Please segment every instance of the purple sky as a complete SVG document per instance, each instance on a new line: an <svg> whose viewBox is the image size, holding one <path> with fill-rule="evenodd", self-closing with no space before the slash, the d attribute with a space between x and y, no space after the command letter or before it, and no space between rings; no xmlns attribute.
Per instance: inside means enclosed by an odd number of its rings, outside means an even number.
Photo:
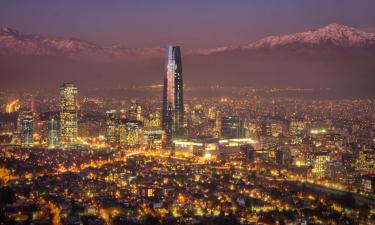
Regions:
<svg viewBox="0 0 375 225"><path fill-rule="evenodd" d="M0 2L0 25L9 26L25 33L79 38L106 45L117 43L125 44L130 47L143 47L164 46L171 43L182 45L189 48L203 48L216 47L225 45L246 43L271 34L291 33L325 25L332 22L339 23L375 32L375 0L316 0L312 1L292 0L231 0L226 1L214 0L166 1L162 0L154 1L125 1L67 0L61 1L41 0L29 1L13 0Z"/></svg>

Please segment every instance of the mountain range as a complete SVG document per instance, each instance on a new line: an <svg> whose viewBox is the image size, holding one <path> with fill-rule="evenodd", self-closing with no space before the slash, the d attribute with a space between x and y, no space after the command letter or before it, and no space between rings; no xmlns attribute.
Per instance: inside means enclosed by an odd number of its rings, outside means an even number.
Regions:
<svg viewBox="0 0 375 225"><path fill-rule="evenodd" d="M91 59L98 57L116 59L123 57L128 60L127 56L143 56L147 57L154 56L160 56L163 52L162 47L146 48L127 48L121 45L103 46L98 45L91 42L75 38L68 38L46 37L36 35L22 34L16 30L8 27L0 27L0 54L38 55L41 56L65 56L78 59ZM189 50L187 54L213 54L236 50L244 50L265 49L285 47L296 45L306 45L306 47L318 47L324 45L329 45L337 47L369 47L375 45L375 33L369 33L358 30L354 28L338 24L328 24L330 25L310 31L292 34L273 36L269 36L254 42L240 46L233 46L210 49L203 49Z"/></svg>
<svg viewBox="0 0 375 225"><path fill-rule="evenodd" d="M348 26L337 24L330 24L320 28L293 34L269 36L254 42L241 45L224 46L219 48L207 49L183 49L183 60L184 78L187 84L214 84L295 87L327 87L343 91L355 95L362 95L375 96L375 92L372 87L375 80L375 33L369 33ZM101 46L92 42L73 38L46 37L38 35L23 34L11 28L5 27L0 27L0 75L2 82L0 87L17 86L23 86L39 88L43 86L54 86L62 82L69 81L76 82L80 85L90 87L118 87L138 84L161 83L163 75L164 57L164 49L160 47L142 48L129 48L122 45Z"/></svg>
<svg viewBox="0 0 375 225"><path fill-rule="evenodd" d="M26 55L41 56L61 56L73 59L86 60L100 60L127 59L128 56L134 57L141 56L152 56L160 54L163 50L160 48L140 48L136 49L132 48L127 48L121 45L113 45L104 47L91 42L75 38L69 38L47 37L36 35L21 34L18 31L8 27L0 27L0 54L5 55L21 55L28 56Z"/></svg>

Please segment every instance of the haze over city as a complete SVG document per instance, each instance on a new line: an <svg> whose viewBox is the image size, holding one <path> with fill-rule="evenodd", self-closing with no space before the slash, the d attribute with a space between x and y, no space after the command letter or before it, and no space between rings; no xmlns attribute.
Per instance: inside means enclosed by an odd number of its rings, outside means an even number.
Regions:
<svg viewBox="0 0 375 225"><path fill-rule="evenodd" d="M257 87L332 88L337 91L339 96L353 97L374 95L372 86L374 67L374 44L375 20L373 12L374 1L313 1L289 1L255 1L241 2L213 1L181 3L166 1L151 3L146 1L134 2L113 2L106 4L96 1L86 1L53 3L46 1L25 2L14 1L1 3L0 23L3 27L0 35L1 63L0 69L3 88L11 86L29 89L45 88L52 89L62 82L67 80L78 83L83 88L118 88L139 85L159 84L163 73L164 48L170 44L180 45L183 49L184 67L186 75L185 84L216 85L249 85ZM254 44L270 36L281 36L288 34L293 35L289 41L260 46ZM303 41L293 34L308 31L316 31L306 35Z"/></svg>
<svg viewBox="0 0 375 225"><path fill-rule="evenodd" d="M0 1L0 225L242 225L375 224L375 41L375 1L326 0L304 1L299 0L239 1L145 1L49 1L45 0L25 1Z"/></svg>

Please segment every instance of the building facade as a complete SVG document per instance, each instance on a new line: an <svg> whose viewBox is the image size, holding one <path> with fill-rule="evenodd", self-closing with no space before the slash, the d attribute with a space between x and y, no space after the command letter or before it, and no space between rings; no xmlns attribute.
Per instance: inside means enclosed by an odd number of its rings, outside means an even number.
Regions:
<svg viewBox="0 0 375 225"><path fill-rule="evenodd" d="M60 121L57 119L52 117L48 122L48 148L50 149L54 149L59 147L60 145Z"/></svg>
<svg viewBox="0 0 375 225"><path fill-rule="evenodd" d="M183 91L183 79L182 72L181 51L179 46L169 46L167 52L166 71L164 79L163 95L162 116L162 127L165 132L166 136L166 143L171 143L171 140L173 137L183 135L184 112Z"/></svg>
<svg viewBox="0 0 375 225"><path fill-rule="evenodd" d="M120 121L119 128L119 143L120 147L133 147L139 145L141 142L140 138L141 136L141 130L140 126L139 121L134 121L125 119L121 119Z"/></svg>
<svg viewBox="0 0 375 225"><path fill-rule="evenodd" d="M20 133L21 139L20 137L21 142L21 146L25 148L32 147L33 145L33 116L31 112L21 112L19 116L20 128Z"/></svg>
<svg viewBox="0 0 375 225"><path fill-rule="evenodd" d="M109 110L106 112L105 125L105 136L107 144L114 146L117 144L118 136L118 123L117 114L116 110Z"/></svg>
<svg viewBox="0 0 375 225"><path fill-rule="evenodd" d="M60 88L60 115L61 137L61 144L65 145L74 144L77 138L77 92L78 92L77 88L74 84L68 83L64 83Z"/></svg>

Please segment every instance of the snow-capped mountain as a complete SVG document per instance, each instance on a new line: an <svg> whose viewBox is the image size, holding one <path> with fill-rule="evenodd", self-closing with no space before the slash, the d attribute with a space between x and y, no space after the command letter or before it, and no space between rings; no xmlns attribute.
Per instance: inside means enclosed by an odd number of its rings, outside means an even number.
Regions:
<svg viewBox="0 0 375 225"><path fill-rule="evenodd" d="M14 53L26 55L32 54L39 55L52 55L59 54L70 55L74 53L79 53L85 51L89 51L93 52L101 50L101 47L89 42L77 39L70 38L70 39L50 37L44 37L36 35L28 35L22 34L15 30L7 27L2 27L0 30L0 48L2 53L4 51L10 53Z"/></svg>
<svg viewBox="0 0 375 225"><path fill-rule="evenodd" d="M276 36L270 36L250 44L244 47L251 48L262 48L266 47L271 48L275 47L284 46L297 43L300 44L319 45L328 44L339 47L365 47L375 45L375 33L369 33L355 29L355 28L337 24L329 24L327 26L310 31L286 35Z"/></svg>
<svg viewBox="0 0 375 225"><path fill-rule="evenodd" d="M67 56L71 58L88 59L132 59L142 57L158 57L163 56L164 51L161 47L149 48L128 48L122 45L101 46L91 42L74 38L45 37L37 35L30 35L22 34L16 30L6 27L0 27L0 54L38 55L41 56ZM338 47L362 47L375 46L375 33L369 33L347 26L336 24L329 24L327 26L313 30L299 33L285 35L269 36L257 41L241 46L227 46L210 49L203 49L187 50L183 52L188 54L207 55L226 52L236 50L245 50L269 48L285 47L296 44L311 47L317 47L321 45L328 45Z"/></svg>
<svg viewBox="0 0 375 225"><path fill-rule="evenodd" d="M319 46L328 46L344 48L351 47L355 47L359 48L366 47L375 46L375 33L369 33L347 26L333 23L323 27L309 31L284 35L269 36L248 44L237 46L230 46L211 49L202 49L191 51L192 54L206 55L231 51L240 50L274 49L282 47L294 46L313 48L311 47L319 48Z"/></svg>
<svg viewBox="0 0 375 225"><path fill-rule="evenodd" d="M102 60L107 59L148 56L152 56L155 54L159 54L162 50L159 48L138 48L140 49L127 48L121 45L116 45L103 47L88 41L86 41L75 38L46 37L37 35L30 35L22 34L16 30L6 27L0 27L0 54L34 55L43 56L65 56L76 59L100 59Z"/></svg>

